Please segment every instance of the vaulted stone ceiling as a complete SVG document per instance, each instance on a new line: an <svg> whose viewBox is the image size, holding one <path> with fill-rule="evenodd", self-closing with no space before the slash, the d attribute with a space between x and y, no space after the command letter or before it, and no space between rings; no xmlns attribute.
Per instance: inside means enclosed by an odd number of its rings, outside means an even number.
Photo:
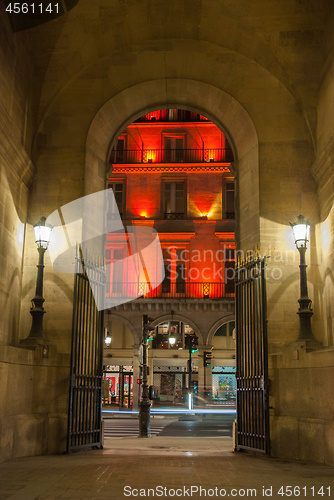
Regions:
<svg viewBox="0 0 334 500"><path fill-rule="evenodd" d="M287 92L291 95L291 106L296 106L303 115L311 136L315 138L317 93L326 55L325 33L330 5L329 0L95 0L80 0L76 7L60 18L16 35L28 38L33 69L33 100L35 107L35 134L52 109L61 112L63 107L87 107L96 111L108 100L123 89L141 82L164 78L185 78L207 82L218 87L237 99L253 117L255 125L266 118L266 111L260 109L257 118L254 108L261 108L261 94L265 103L278 99Z"/></svg>

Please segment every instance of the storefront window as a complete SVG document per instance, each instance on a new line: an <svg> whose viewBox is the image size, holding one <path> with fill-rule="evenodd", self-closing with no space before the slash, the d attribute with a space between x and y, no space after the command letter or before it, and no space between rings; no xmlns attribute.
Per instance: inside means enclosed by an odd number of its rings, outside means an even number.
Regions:
<svg viewBox="0 0 334 500"><path fill-rule="evenodd" d="M103 405L118 406L124 408L132 408L133 402L133 369L132 365L106 365L103 377Z"/></svg>

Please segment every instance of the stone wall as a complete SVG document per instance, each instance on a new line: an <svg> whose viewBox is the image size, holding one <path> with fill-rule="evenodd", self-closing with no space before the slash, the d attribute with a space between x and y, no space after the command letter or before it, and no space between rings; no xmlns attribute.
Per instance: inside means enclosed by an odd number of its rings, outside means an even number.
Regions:
<svg viewBox="0 0 334 500"><path fill-rule="evenodd" d="M0 376L1 380L0 393L0 439L1 443L0 454L0 461L8 460L19 457L64 452L66 448L68 392L69 382L69 355L58 355L54 345L50 347L48 359L43 357L43 349L40 345L35 351L9 346L0 346Z"/></svg>
<svg viewBox="0 0 334 500"><path fill-rule="evenodd" d="M33 351L18 347L20 339L26 337L31 326L30 301L34 295L38 254L34 242L32 284L28 294L22 279L25 258L26 226L29 193L34 171L30 157L33 116L31 102L31 69L28 50L29 44L25 33L13 35L2 2L0 8L0 66L1 70L0 89L0 193L0 306L1 310L0 331L0 461L8 460L16 457L58 452L65 449L64 439L59 440L59 435L66 436L66 418L68 394L68 369L69 359L57 355L55 349L51 346L50 357L43 360L41 350ZM21 308L21 295L27 295L27 303ZM20 322L24 324L24 328L20 330Z"/></svg>
<svg viewBox="0 0 334 500"><path fill-rule="evenodd" d="M280 355L269 356L270 399L270 424L271 450L272 456L286 459L318 462L334 465L334 430L333 413L334 409L333 396L333 379L334 373L333 358L334 352L333 348L309 352L304 342L297 342L292 344Z"/></svg>
<svg viewBox="0 0 334 500"><path fill-rule="evenodd" d="M313 303L314 315L312 319L312 326L315 337L323 343L323 348L313 352L307 352L305 343L301 342L292 344L279 355L269 357L270 363L269 375L271 380L270 395L270 405L274 408L270 410L272 450L274 456L291 459L310 460L334 465L333 381L334 371L334 332L332 319L334 314L334 279L333 275L334 263L334 212L333 208L334 196L334 172L333 168L334 156L334 70L333 57L334 53L333 12L328 21L328 31L326 35L326 50L318 103L316 156L312 168L312 174L317 183L317 189L320 208L320 218L311 235L311 247L308 253L308 262L314 265L308 268L308 278L310 293ZM277 315L284 314L284 311L277 311ZM300 291L295 287L296 297ZM308 206L312 206L311 198Z"/></svg>

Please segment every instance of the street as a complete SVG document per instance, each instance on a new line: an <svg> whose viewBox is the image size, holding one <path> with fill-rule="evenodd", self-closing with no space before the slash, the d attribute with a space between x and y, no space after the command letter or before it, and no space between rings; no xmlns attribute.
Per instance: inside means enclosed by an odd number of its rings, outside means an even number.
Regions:
<svg viewBox="0 0 334 500"><path fill-rule="evenodd" d="M174 437L232 437L232 427L235 415L196 415L198 416L187 415L178 417L151 417L151 436ZM139 421L138 417L131 418L127 417L121 418L113 418L104 418L104 438L129 437L138 437L139 429Z"/></svg>

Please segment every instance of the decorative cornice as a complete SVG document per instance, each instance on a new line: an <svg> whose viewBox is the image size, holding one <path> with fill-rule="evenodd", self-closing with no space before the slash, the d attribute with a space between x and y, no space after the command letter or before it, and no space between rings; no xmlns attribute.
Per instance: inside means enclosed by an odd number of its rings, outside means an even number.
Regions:
<svg viewBox="0 0 334 500"><path fill-rule="evenodd" d="M157 163L152 165L144 164L113 164L113 170L112 174L125 173L154 173L159 172L163 173L170 172L193 173L205 172L209 173L210 172L229 172L229 167L230 163L211 163L206 163L197 164L189 163L181 163L176 166L173 164L165 164Z"/></svg>
<svg viewBox="0 0 334 500"><path fill-rule="evenodd" d="M235 306L235 298L207 299L177 299L173 298L167 299L149 299L139 298L129 302L125 303L121 305L115 306L114 310L119 314L126 313L132 313L136 311L154 313L161 313L168 312L172 309L177 313L181 313L186 316L190 314L207 312L209 314L215 312L229 313L233 314Z"/></svg>
<svg viewBox="0 0 334 500"><path fill-rule="evenodd" d="M176 242L181 241L183 242L189 240L194 236L195 236L195 232L173 232L165 233L158 231L160 241Z"/></svg>
<svg viewBox="0 0 334 500"><path fill-rule="evenodd" d="M234 241L235 237L235 236L234 232L214 232L215 236L219 238L220 240L229 241L229 242Z"/></svg>

